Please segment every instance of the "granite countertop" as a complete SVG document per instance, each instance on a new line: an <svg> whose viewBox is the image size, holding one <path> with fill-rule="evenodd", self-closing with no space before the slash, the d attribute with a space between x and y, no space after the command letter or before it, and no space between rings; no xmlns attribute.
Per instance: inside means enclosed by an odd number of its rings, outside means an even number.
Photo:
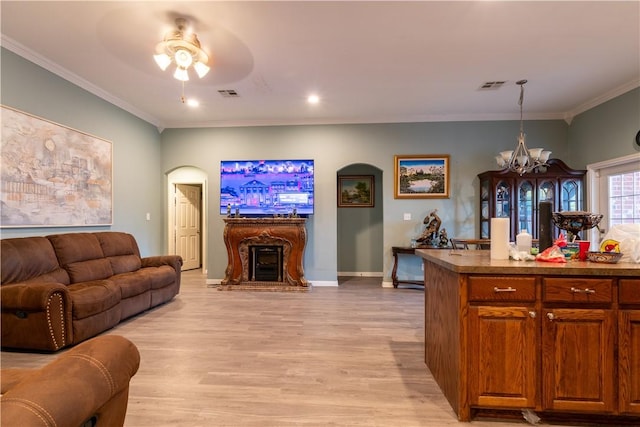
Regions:
<svg viewBox="0 0 640 427"><path fill-rule="evenodd" d="M534 261L495 260L490 258L490 250L452 250L416 249L415 254L427 260L457 273L498 274L546 274L570 275L621 276L631 276L640 279L640 264L620 262L616 264L598 263L586 261L569 261L565 263L554 263Z"/></svg>

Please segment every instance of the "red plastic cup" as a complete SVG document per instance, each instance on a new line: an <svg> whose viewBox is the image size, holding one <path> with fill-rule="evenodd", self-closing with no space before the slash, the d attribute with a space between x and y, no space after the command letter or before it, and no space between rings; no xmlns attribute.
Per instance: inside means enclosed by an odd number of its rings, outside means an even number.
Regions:
<svg viewBox="0 0 640 427"><path fill-rule="evenodd" d="M576 242L579 244L579 259L583 261L587 259L587 254L589 250L590 246L590 241L587 241L581 240Z"/></svg>

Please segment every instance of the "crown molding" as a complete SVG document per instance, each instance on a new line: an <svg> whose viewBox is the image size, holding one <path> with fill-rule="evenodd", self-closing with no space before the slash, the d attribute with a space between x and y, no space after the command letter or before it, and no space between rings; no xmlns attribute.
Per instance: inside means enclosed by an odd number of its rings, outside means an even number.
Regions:
<svg viewBox="0 0 640 427"><path fill-rule="evenodd" d="M155 118L107 92L72 72L51 61L12 39L2 34L0 39L1 46L25 59L62 78L112 104L157 127L161 126L159 121Z"/></svg>
<svg viewBox="0 0 640 427"><path fill-rule="evenodd" d="M588 101L578 106L574 109L565 113L564 120L569 124L578 115L595 107L630 91L639 87L640 87L640 78L637 78L612 90Z"/></svg>

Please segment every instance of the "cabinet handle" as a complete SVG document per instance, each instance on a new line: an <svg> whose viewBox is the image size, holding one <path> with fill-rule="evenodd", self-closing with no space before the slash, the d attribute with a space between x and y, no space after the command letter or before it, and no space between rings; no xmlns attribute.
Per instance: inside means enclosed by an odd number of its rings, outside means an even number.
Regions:
<svg viewBox="0 0 640 427"><path fill-rule="evenodd" d="M506 292L515 292L518 291L514 288L510 287L506 288L502 288L494 287L493 291L495 292L493 293Z"/></svg>
<svg viewBox="0 0 640 427"><path fill-rule="evenodd" d="M547 316L550 321L553 321L555 319L555 315L552 313L547 313Z"/></svg>
<svg viewBox="0 0 640 427"><path fill-rule="evenodd" d="M575 288L576 287L571 287L571 292L576 293L591 294L595 294L596 291L592 289L587 288L583 289Z"/></svg>
<svg viewBox="0 0 640 427"><path fill-rule="evenodd" d="M531 318L536 318L537 315L535 311L529 311L529 314Z"/></svg>

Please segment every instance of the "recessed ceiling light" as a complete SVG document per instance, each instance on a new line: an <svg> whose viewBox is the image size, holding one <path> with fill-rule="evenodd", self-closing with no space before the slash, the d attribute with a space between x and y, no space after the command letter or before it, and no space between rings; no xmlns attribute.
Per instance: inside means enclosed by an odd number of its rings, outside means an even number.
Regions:
<svg viewBox="0 0 640 427"><path fill-rule="evenodd" d="M307 102L311 104L315 104L319 103L320 99L318 95L313 94L313 95L308 96L307 101Z"/></svg>
<svg viewBox="0 0 640 427"><path fill-rule="evenodd" d="M190 107L194 107L194 108L199 106L200 105L198 100L191 98L187 100L187 105Z"/></svg>

